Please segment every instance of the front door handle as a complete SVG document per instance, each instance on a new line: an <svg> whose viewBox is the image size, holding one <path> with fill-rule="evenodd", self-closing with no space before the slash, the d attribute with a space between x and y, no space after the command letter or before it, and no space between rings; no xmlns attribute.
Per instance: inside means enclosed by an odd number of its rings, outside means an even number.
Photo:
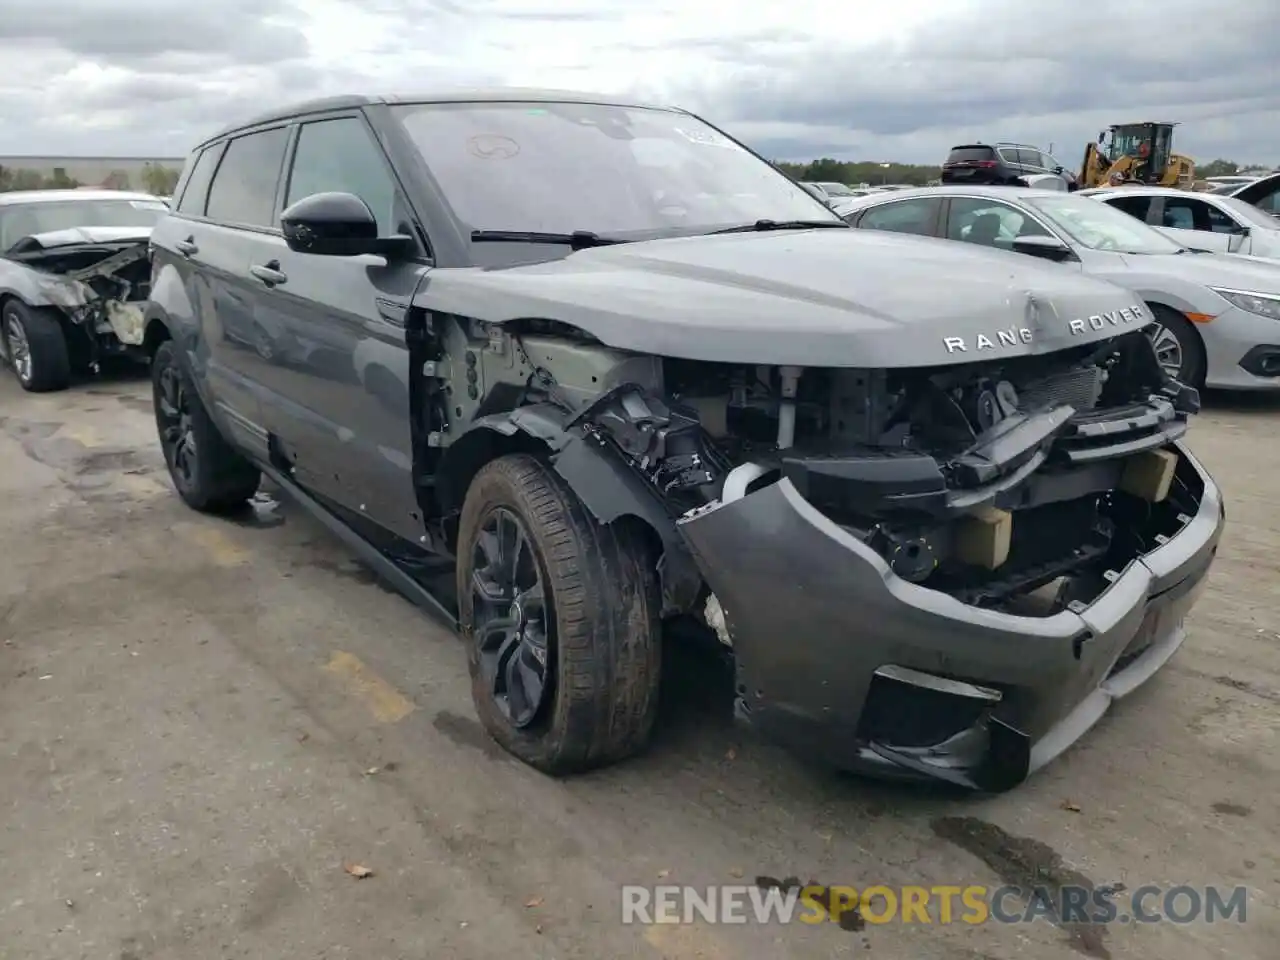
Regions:
<svg viewBox="0 0 1280 960"><path fill-rule="evenodd" d="M274 260L262 265L251 265L250 273L269 287L280 285L287 282L287 275L279 269L280 265L278 260Z"/></svg>
<svg viewBox="0 0 1280 960"><path fill-rule="evenodd" d="M184 257L191 257L198 252L198 247L194 242L194 237L188 237L187 239L177 241L173 244L177 252Z"/></svg>

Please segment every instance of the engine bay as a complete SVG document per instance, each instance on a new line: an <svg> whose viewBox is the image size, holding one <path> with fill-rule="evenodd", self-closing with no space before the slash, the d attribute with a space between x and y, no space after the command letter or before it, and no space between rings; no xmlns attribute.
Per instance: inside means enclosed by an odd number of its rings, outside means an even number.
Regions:
<svg viewBox="0 0 1280 960"><path fill-rule="evenodd" d="M1109 340L1046 355L906 370L810 369L662 360L661 388L623 381L602 393L574 416L603 443L610 445L655 488L674 519L709 510L785 478L813 507L878 553L896 576L980 607L1043 617L1094 598L1133 560L1175 534L1194 512L1199 495L1193 470L1181 469L1174 444L1199 406L1198 393L1165 375L1144 332L1136 331Z"/></svg>

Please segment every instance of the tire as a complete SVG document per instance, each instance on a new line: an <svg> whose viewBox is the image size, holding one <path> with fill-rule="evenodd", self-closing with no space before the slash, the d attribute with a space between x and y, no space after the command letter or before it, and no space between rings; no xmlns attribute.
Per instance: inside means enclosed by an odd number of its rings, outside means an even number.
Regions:
<svg viewBox="0 0 1280 960"><path fill-rule="evenodd" d="M1203 342L1193 325L1180 312L1159 304L1147 304L1155 316L1155 323L1148 328L1148 334L1156 348L1158 357L1171 375L1184 384L1199 389L1203 389L1206 372L1206 359ZM1177 350L1176 374L1172 366L1173 352ZM1166 337L1164 331L1173 339Z"/></svg>
<svg viewBox="0 0 1280 960"><path fill-rule="evenodd" d="M598 524L560 477L542 461L525 453L495 459L479 471L469 487L460 520L457 557L459 619L467 648L475 708L485 729L507 752L544 773L559 776L599 768L637 753L647 743L656 713L661 665L661 639L656 565L645 540L630 527ZM483 545L511 518L530 549L515 556L517 589L529 586L529 573L537 571L545 602L526 601L514 653L522 665L538 670L537 635L541 629L543 697L532 709L510 684L504 698L494 679L499 672L491 646L486 653L486 625L512 610L505 602L478 601L472 579L482 581L489 596L497 594Z"/></svg>
<svg viewBox="0 0 1280 960"><path fill-rule="evenodd" d="M64 390L70 384L71 366L67 341L56 311L45 308L33 308L18 300L12 299L5 303L2 317L6 351L10 366L23 389L32 392L48 392Z"/></svg>
<svg viewBox="0 0 1280 960"><path fill-rule="evenodd" d="M222 436L205 409L172 341L161 343L154 357L151 368L155 414L161 445L172 482L186 504L197 511L215 514L226 513L241 507L257 492L261 477L259 470L232 448Z"/></svg>

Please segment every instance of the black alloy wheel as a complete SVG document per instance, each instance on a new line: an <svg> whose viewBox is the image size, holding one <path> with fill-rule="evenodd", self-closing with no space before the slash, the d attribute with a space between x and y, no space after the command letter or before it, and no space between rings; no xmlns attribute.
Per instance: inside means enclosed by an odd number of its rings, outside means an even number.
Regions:
<svg viewBox="0 0 1280 960"><path fill-rule="evenodd" d="M182 493L193 489L198 482L199 454L195 433L190 399L187 388L176 366L170 365L161 370L158 378L155 405L162 447L176 485Z"/></svg>
<svg viewBox="0 0 1280 960"><path fill-rule="evenodd" d="M474 542L471 594L474 607L474 635L484 681L499 712L518 730L531 726L553 694L554 617L550 615L542 573L528 532L522 520L512 511L498 505L486 517Z"/></svg>

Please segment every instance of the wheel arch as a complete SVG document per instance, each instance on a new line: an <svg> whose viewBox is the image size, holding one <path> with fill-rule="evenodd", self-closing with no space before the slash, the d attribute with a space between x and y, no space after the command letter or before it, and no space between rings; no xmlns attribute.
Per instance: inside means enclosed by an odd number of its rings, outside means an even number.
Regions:
<svg viewBox="0 0 1280 960"><path fill-rule="evenodd" d="M486 464L499 457L515 453L529 453L547 460L595 519L601 525L618 524L632 528L653 552L662 587L663 616L692 610L703 589L704 582L673 519L651 486L600 440L568 425L569 413L549 403L532 405L481 419L443 452L434 480L436 503L442 514L449 548L456 551L457 519L471 481Z"/></svg>

